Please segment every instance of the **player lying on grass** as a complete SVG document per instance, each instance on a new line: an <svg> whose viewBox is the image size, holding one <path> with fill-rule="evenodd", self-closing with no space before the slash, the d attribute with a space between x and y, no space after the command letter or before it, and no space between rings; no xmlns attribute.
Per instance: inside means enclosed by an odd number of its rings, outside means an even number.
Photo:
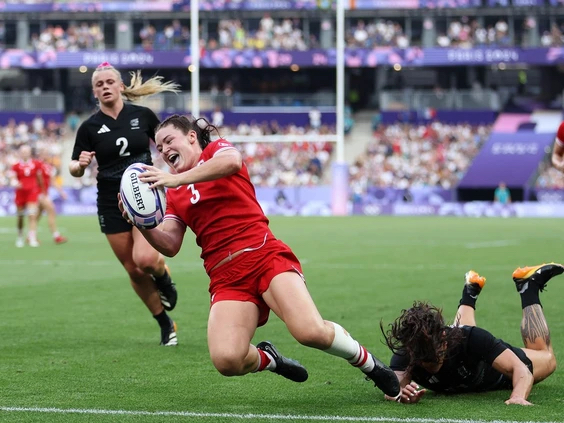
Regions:
<svg viewBox="0 0 564 423"><path fill-rule="evenodd" d="M385 330L382 322L380 326L387 344L394 354L391 360L391 366L400 380L402 391L397 401L408 404L417 403L427 391L421 387L443 393L456 393L479 392L504 389L513 390L506 404L532 405L527 399L533 385L550 376L556 370L556 362L547 325L539 298L539 294L551 278L564 272L564 267L559 264L552 263L515 269L513 279L520 294L523 312L521 333L525 348L516 348L475 325L475 306L477 298L485 284L486 279L473 271L466 273L465 282L454 325L446 325L440 309L428 303L416 301L410 309L406 310Z"/></svg>

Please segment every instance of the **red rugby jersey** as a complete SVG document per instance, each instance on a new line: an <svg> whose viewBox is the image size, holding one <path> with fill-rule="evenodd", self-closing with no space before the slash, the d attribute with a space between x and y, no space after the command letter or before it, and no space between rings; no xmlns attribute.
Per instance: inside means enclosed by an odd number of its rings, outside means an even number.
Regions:
<svg viewBox="0 0 564 423"><path fill-rule="evenodd" d="M167 190L167 207L165 219L174 219L189 227L196 234L196 241L202 250L201 257L204 261L204 266L207 273L218 263L229 255L245 248L253 249L261 247L267 239L275 239L268 226L269 222L257 200L254 187L250 180L247 168L243 163L242 168L235 174L212 181L198 183ZM200 157L199 165L211 159L215 154L235 147L225 140L220 139L211 143L205 148Z"/></svg>
<svg viewBox="0 0 564 423"><path fill-rule="evenodd" d="M20 161L16 163L12 166L12 170L15 174L20 184L20 189L25 190L32 190L36 189L39 190L39 185L38 176L42 171L42 167L41 163L35 160L30 160L26 161Z"/></svg>

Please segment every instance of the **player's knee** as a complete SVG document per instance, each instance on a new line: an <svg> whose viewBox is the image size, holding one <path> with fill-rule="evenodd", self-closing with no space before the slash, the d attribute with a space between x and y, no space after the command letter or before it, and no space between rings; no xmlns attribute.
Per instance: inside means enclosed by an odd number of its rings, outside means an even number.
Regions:
<svg viewBox="0 0 564 423"><path fill-rule="evenodd" d="M142 283L146 278L146 273L141 269L133 262L124 262L123 265L131 280L136 283Z"/></svg>
<svg viewBox="0 0 564 423"><path fill-rule="evenodd" d="M328 349L331 345L332 339L325 325L321 321L321 324L318 323L309 325L302 325L297 329L290 332L299 343L305 346L320 349Z"/></svg>
<svg viewBox="0 0 564 423"><path fill-rule="evenodd" d="M221 353L212 355L212 362L217 371L224 376L236 376L240 375L244 373L244 357L234 352L230 353L229 351L224 351Z"/></svg>
<svg viewBox="0 0 564 423"><path fill-rule="evenodd" d="M134 255L134 261L136 266L144 272L151 274L155 273L157 267L158 261L158 255L153 252L155 251L147 251L149 252L138 253Z"/></svg>
<svg viewBox="0 0 564 423"><path fill-rule="evenodd" d="M551 352L549 356L547 364L548 370L548 375L550 375L556 371L557 365L557 361L555 356L554 353Z"/></svg>

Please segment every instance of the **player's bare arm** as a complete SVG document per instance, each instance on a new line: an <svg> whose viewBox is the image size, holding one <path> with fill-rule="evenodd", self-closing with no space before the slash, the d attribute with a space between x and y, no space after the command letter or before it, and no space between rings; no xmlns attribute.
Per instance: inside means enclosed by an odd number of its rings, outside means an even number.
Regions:
<svg viewBox="0 0 564 423"><path fill-rule="evenodd" d="M507 349L497 357L492 364L495 369L507 376L512 378L513 389L510 398L504 403L509 404L532 405L527 399L533 386L534 380L533 376L527 367L517 356L513 351Z"/></svg>
<svg viewBox="0 0 564 423"><path fill-rule="evenodd" d="M145 229L137 227L150 244L154 248L162 254L168 257L174 257L179 251L182 244L186 228L184 225L179 222L172 219L163 221L158 227L151 229ZM124 208L120 193L118 193L118 207L122 214L123 218L131 224L134 225Z"/></svg>
<svg viewBox="0 0 564 423"><path fill-rule="evenodd" d="M160 224L157 228L151 229L147 229L139 228L140 231L150 244L154 248L162 254L168 257L174 257L180 250L183 240L186 228L183 224L173 219L167 219Z"/></svg>
<svg viewBox="0 0 564 423"><path fill-rule="evenodd" d="M69 171L73 177L80 177L84 175L85 170L91 163L95 155L95 152L81 151L80 155L78 160L72 160L69 165Z"/></svg>
<svg viewBox="0 0 564 423"><path fill-rule="evenodd" d="M146 172L142 173L139 178L142 182L151 183L151 188L155 188L159 186L173 188L183 185L188 185L201 182L211 181L237 173L242 168L242 157L238 150L232 148L216 153L214 157L204 163L189 170L178 174L170 174L152 166L145 166Z"/></svg>
<svg viewBox="0 0 564 423"><path fill-rule="evenodd" d="M425 394L426 390L420 388L418 384L417 384L411 380L411 376L408 372L404 371L394 371L400 382L401 392L399 397L392 397L385 395L385 399L391 401L395 401L406 404L414 404L418 402L422 397Z"/></svg>

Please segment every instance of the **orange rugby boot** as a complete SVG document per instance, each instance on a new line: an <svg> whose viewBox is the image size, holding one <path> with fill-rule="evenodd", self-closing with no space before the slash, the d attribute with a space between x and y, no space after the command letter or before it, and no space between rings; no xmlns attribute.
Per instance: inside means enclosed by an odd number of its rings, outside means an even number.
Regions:
<svg viewBox="0 0 564 423"><path fill-rule="evenodd" d="M484 286L486 282L486 278L480 275L476 272L470 269L465 275L465 284L470 295L474 298L479 295Z"/></svg>
<svg viewBox="0 0 564 423"><path fill-rule="evenodd" d="M523 293L527 288L529 283L533 283L537 284L542 292L550 279L555 276L562 274L564 271L564 266L554 262L550 263L533 266L529 266L521 268L517 268L512 275L514 281L518 292Z"/></svg>

